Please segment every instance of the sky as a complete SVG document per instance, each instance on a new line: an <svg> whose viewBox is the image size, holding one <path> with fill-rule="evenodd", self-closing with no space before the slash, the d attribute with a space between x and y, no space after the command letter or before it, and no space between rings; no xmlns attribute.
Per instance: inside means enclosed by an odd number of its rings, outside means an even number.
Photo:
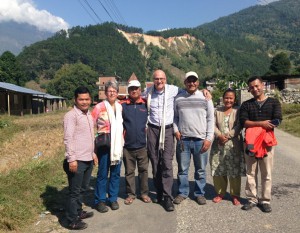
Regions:
<svg viewBox="0 0 300 233"><path fill-rule="evenodd" d="M0 0L0 22L13 21L21 23L28 23L35 26L40 30L45 31L56 32L62 29L67 29L76 26L80 26L93 25L109 21L113 21L125 25L135 27L142 28L144 32L151 30L163 30L172 28L195 27L215 20L221 17L226 16L252 6L259 5L264 5L279 0Z"/></svg>

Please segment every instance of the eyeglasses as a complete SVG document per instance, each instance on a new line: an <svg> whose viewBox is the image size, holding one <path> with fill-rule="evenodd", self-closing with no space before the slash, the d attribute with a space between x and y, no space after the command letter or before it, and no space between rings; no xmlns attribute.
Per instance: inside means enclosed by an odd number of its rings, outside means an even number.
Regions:
<svg viewBox="0 0 300 233"><path fill-rule="evenodd" d="M195 79L197 80L186 80L187 83L195 83L199 80Z"/></svg>
<svg viewBox="0 0 300 233"><path fill-rule="evenodd" d="M116 94L118 92L116 91L107 91L107 93L112 94Z"/></svg>
<svg viewBox="0 0 300 233"><path fill-rule="evenodd" d="M154 78L154 81L163 81L167 78Z"/></svg>

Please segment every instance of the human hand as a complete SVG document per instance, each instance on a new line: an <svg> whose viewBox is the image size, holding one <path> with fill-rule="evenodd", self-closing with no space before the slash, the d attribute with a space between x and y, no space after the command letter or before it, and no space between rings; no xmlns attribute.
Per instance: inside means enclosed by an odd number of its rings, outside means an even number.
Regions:
<svg viewBox="0 0 300 233"><path fill-rule="evenodd" d="M201 153L203 153L207 151L210 147L211 146L211 142L210 141L205 139L204 141L201 149Z"/></svg>
<svg viewBox="0 0 300 233"><path fill-rule="evenodd" d="M181 138L181 134L178 130L175 134L175 138L179 141Z"/></svg>
<svg viewBox="0 0 300 233"><path fill-rule="evenodd" d="M228 143L228 137L224 135L220 135L219 137L218 135L218 141L220 145L224 145L227 141Z"/></svg>
<svg viewBox="0 0 300 233"><path fill-rule="evenodd" d="M93 152L93 157L94 165L97 166L98 164L98 158L96 154L94 153Z"/></svg>
<svg viewBox="0 0 300 233"><path fill-rule="evenodd" d="M261 127L267 130L269 130L275 128L276 126L272 124L270 120L264 120L266 121L261 121L260 124Z"/></svg>
<svg viewBox="0 0 300 233"><path fill-rule="evenodd" d="M76 160L74 161L69 163L69 171L74 173L77 172L78 164Z"/></svg>
<svg viewBox="0 0 300 233"><path fill-rule="evenodd" d="M202 91L204 96L206 99L207 100L211 100L212 99L212 95L211 94L207 89L203 89Z"/></svg>

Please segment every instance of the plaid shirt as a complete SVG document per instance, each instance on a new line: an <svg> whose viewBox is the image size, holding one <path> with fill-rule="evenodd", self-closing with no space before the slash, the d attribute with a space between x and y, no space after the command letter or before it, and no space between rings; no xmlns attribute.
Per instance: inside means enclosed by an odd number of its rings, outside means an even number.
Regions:
<svg viewBox="0 0 300 233"><path fill-rule="evenodd" d="M83 112L74 105L74 108L67 113L64 117L63 125L64 127L64 137L65 151L66 149L65 155L68 162L72 162L77 160L82 161L89 161L93 160L92 155L93 157L94 145L94 131L93 120L91 115L89 111L86 113Z"/></svg>
<svg viewBox="0 0 300 233"><path fill-rule="evenodd" d="M262 121L276 119L282 120L282 115L280 102L276 99L274 98L268 97L263 105L260 107L254 98L251 99L246 101L241 105L240 110L240 122L243 127L246 120L255 121Z"/></svg>

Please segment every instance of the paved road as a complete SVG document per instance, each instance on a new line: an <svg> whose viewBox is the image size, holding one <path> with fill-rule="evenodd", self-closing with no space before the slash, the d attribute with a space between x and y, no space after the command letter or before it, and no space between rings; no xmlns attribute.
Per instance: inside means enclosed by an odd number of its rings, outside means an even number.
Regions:
<svg viewBox="0 0 300 233"><path fill-rule="evenodd" d="M193 199L187 199L181 204L177 206L175 211L168 213L160 205L151 203L149 204L144 203L139 200L135 200L133 204L129 206L123 205L124 195L124 167L122 171L122 184L119 201L121 209L103 214L96 212L94 217L85 221L90 225L87 229L81 232L90 233L100 232L109 233L117 232L128 233L147 233L160 232L171 233L176 232L180 233L191 232L223 232L241 232L245 233L250 232L277 232L296 233L300 232L300 200L299 196L300 186L300 154L299 149L300 143L300 139L278 130L275 131L280 145L275 149L275 161L273 175L273 197L272 204L273 212L268 214L262 212L257 208L247 212L242 210L238 207L232 205L231 201L225 200L218 204L216 204L211 201L214 195L210 171L208 165L207 205L199 206ZM176 193L176 161L174 161L174 193ZM242 179L242 197L244 197L244 190L245 178ZM193 179L192 171L190 171L190 180ZM150 176L150 184L152 180Z"/></svg>

